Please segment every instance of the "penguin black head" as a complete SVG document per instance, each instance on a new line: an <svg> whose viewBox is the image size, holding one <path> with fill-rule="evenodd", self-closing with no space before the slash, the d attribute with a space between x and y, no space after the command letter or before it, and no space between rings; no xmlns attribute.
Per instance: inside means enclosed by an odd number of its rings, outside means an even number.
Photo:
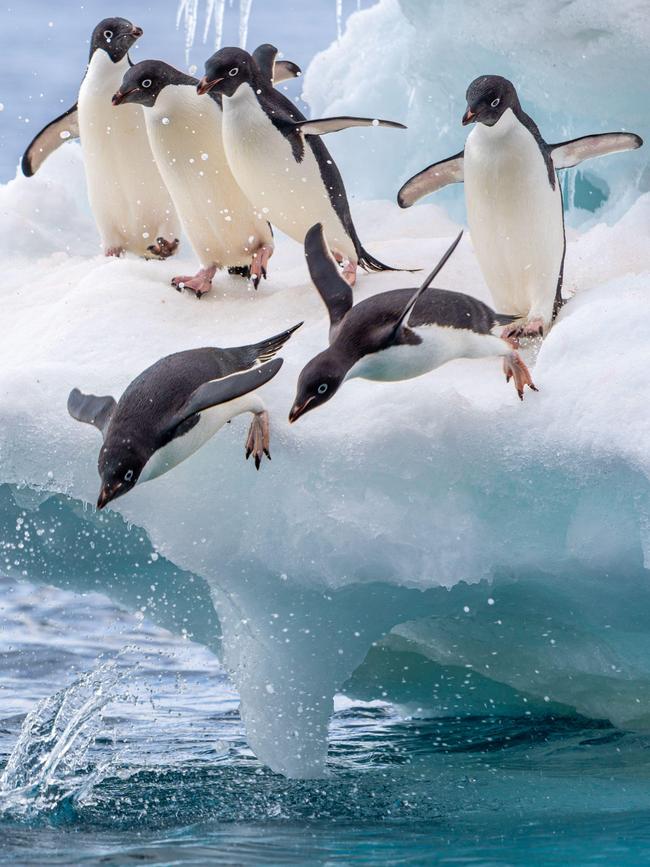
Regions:
<svg viewBox="0 0 650 867"><path fill-rule="evenodd" d="M166 63L156 60L146 60L140 62L127 70L121 83L120 89L112 98L113 105L118 105L124 103L135 103L148 107L153 107L161 91L168 85L195 85L197 80L183 73Z"/></svg>
<svg viewBox="0 0 650 867"><path fill-rule="evenodd" d="M242 49L230 47L220 49L205 62L205 74L197 86L197 91L200 95L210 91L228 96L232 96L241 84L255 81L259 78L258 69L251 55Z"/></svg>
<svg viewBox="0 0 650 867"><path fill-rule="evenodd" d="M129 492L135 485L150 455L139 449L135 443L121 441L111 443L108 439L100 451L98 462L98 468L102 483L97 504L97 509L102 509L111 501Z"/></svg>
<svg viewBox="0 0 650 867"><path fill-rule="evenodd" d="M317 355L303 368L298 380L296 396L289 415L289 422L294 422L302 415L328 401L338 391L344 380L348 368L339 363L330 348Z"/></svg>
<svg viewBox="0 0 650 867"><path fill-rule="evenodd" d="M105 51L114 63L121 61L127 54L129 50L139 37L143 35L143 30L126 19L117 17L102 19L93 31L91 39L90 56L91 59L96 50L101 49Z"/></svg>
<svg viewBox="0 0 650 867"><path fill-rule="evenodd" d="M494 75L487 75L475 79L469 86L466 93L467 103L467 109L462 119L462 124L466 125L473 122L479 122L489 126L496 124L508 107L514 111L519 107L519 102L515 87L508 79Z"/></svg>

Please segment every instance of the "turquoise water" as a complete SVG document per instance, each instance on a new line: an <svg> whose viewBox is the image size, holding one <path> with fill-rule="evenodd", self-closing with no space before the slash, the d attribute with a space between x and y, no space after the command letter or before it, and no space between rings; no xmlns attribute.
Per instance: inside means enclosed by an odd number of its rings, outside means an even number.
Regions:
<svg viewBox="0 0 650 867"><path fill-rule="evenodd" d="M18 738L26 713L40 700L57 693L74 705L103 690L106 705L83 721L74 716L67 735L23 760L38 769L63 745L68 765L20 794L5 790L0 798L0 862L8 864L402 864L642 864L650 860L650 739L616 730L604 722L553 717L507 719L492 717L436 720L404 719L388 703L353 703L340 698L331 724L328 777L317 781L288 781L261 766L246 747L233 686L210 652L119 609L101 595L80 595L5 579L0 584L0 766L4 766ZM79 685L80 673L91 671L90 686Z"/></svg>

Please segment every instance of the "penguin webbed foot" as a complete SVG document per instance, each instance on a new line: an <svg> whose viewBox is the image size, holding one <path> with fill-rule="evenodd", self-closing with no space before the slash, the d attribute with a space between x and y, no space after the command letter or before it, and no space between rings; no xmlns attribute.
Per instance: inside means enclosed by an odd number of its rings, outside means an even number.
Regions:
<svg viewBox="0 0 650 867"><path fill-rule="evenodd" d="M201 269L195 276L179 276L172 278L171 285L179 292L186 290L191 292L199 299L210 291L212 284L212 280L216 271L216 266L211 268Z"/></svg>
<svg viewBox="0 0 650 867"><path fill-rule="evenodd" d="M357 263L352 262L350 259L346 259L341 253L335 250L336 251L332 251L335 259L341 267L343 279L352 287L356 284L357 274Z"/></svg>
<svg viewBox="0 0 650 867"><path fill-rule="evenodd" d="M505 327L501 334L502 338L508 341L516 348L520 338L543 338L546 330L546 324L541 317L536 317L523 322L515 323ZM517 341L515 344L512 340Z"/></svg>
<svg viewBox="0 0 650 867"><path fill-rule="evenodd" d="M539 391L532 381L532 377L528 368L518 352L514 351L503 358L503 367L507 383L512 378L518 395L520 400L524 400L524 389L527 385L532 391Z"/></svg>
<svg viewBox="0 0 650 867"><path fill-rule="evenodd" d="M105 257L114 257L119 258L123 256L125 251L123 247L119 246L112 246L105 249Z"/></svg>
<svg viewBox="0 0 650 867"><path fill-rule="evenodd" d="M160 260L164 260L174 255L178 248L179 244L179 239L175 238L172 242L162 237L158 237L155 244L149 245L146 249L152 254L152 258L156 258Z"/></svg>
<svg viewBox="0 0 650 867"><path fill-rule="evenodd" d="M264 243L257 249L253 255L250 268L250 280L257 291L261 279L267 279L267 269L269 260L273 252L273 247Z"/></svg>
<svg viewBox="0 0 650 867"><path fill-rule="evenodd" d="M258 471L264 454L271 461L270 448L270 425L268 412L265 410L254 414L249 430L246 445L246 459L253 455L255 466Z"/></svg>

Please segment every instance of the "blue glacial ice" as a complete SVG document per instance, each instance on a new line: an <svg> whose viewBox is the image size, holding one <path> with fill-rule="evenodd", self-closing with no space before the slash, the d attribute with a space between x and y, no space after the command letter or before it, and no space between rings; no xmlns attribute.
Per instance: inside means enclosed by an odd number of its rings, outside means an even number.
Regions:
<svg viewBox="0 0 650 867"><path fill-rule="evenodd" d="M85 201L80 151L73 143L59 150L33 180L18 178L0 189L4 333L0 351L1 561L8 573L83 591L98 590L215 650L235 677L251 748L272 768L295 778L321 775L334 692L397 702L416 715L533 714L550 707L639 729L650 725L650 417L647 377L650 361L648 309L650 210L647 157L642 151L592 163L590 178L608 197L583 225L569 230L565 288L573 296L532 363L539 391L520 404L495 361L457 361L421 379L395 384L349 382L332 402L290 427L286 420L298 371L326 343L326 319L297 244L280 237L267 283L255 294L226 276L200 304L167 288L171 276L193 266L187 247L178 262L103 259ZM383 1L351 17L341 41L313 61L304 86L314 113L375 112L409 122L408 134L351 131L331 142L351 187L361 197L393 196L402 179L434 159L460 149L464 84L486 68L515 77L531 113L558 139L624 125L643 133L639 4L625 3L626 15L600 10L596 24L590 3L560 4L563 42L551 46L545 36L551 11L520 26L499 2L483 28L468 3L459 21L457 4ZM136 373L165 353L206 344L232 345L269 336L303 319L306 323L287 346L282 373L264 389L272 418L272 461L257 474L243 459L246 420L237 419L188 462L115 502L113 513L96 514L98 433L73 422L64 411L70 387L119 395ZM382 260L426 269L456 234L457 202L443 199L402 212L390 201L354 202L363 242ZM441 285L489 299L467 236L445 272ZM405 284L404 274L388 273L359 278L357 297ZM524 61L507 50L515 37L526 49Z"/></svg>

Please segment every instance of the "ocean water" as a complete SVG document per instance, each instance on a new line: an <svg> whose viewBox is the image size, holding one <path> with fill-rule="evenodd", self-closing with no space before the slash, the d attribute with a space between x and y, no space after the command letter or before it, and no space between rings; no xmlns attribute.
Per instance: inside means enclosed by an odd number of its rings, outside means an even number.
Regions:
<svg viewBox="0 0 650 867"><path fill-rule="evenodd" d="M0 784L0 864L26 864L464 864L475 865L600 864L637 865L650 860L650 738L619 731L606 722L554 717L407 719L389 704L354 702L339 696L331 724L327 777L314 781L289 781L263 767L246 747L235 688L211 653L115 606L98 593L84 596L4 578L0 583L0 769L16 745L25 717L39 699L60 695L35 728L20 763L31 772ZM98 707L88 713L94 695Z"/></svg>

